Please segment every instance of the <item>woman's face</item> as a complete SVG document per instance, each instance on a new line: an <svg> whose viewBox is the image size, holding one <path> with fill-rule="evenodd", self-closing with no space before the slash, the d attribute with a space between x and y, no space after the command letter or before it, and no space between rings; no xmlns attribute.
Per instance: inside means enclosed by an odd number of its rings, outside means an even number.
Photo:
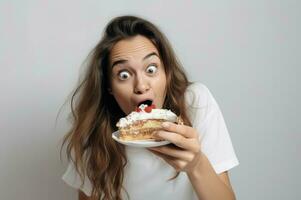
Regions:
<svg viewBox="0 0 301 200"><path fill-rule="evenodd" d="M132 38L119 41L113 47L109 57L111 70L111 86L110 91L125 114L128 114L134 110L142 102L146 100L151 100L153 105L154 103L157 108L162 108L166 93L166 76L164 67L159 57L158 51L151 41L147 38L139 35Z"/></svg>

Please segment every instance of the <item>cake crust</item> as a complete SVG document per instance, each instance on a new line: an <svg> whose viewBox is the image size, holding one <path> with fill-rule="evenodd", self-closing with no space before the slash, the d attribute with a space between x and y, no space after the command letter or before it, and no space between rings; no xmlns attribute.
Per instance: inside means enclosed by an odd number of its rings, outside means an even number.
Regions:
<svg viewBox="0 0 301 200"><path fill-rule="evenodd" d="M120 132L119 135L120 139L128 141L131 140L143 140L154 139L158 140L155 135L155 131L162 130L161 124L166 120L154 119L150 119L148 120L140 120L136 122L130 126L125 128L122 128L118 131Z"/></svg>
<svg viewBox="0 0 301 200"><path fill-rule="evenodd" d="M141 106L127 116L119 120L116 124L119 130L119 138L126 141L137 140L149 140L151 139L160 140L154 133L159 130L162 130L162 122L172 122L177 123L181 122L180 118L175 114L169 110L163 109L155 109L155 106L153 105L150 106L142 104Z"/></svg>

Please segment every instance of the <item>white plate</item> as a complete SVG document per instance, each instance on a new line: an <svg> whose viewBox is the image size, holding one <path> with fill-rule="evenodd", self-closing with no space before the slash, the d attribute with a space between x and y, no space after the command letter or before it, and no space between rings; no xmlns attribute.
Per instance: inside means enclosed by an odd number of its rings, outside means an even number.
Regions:
<svg viewBox="0 0 301 200"><path fill-rule="evenodd" d="M112 133L112 138L118 142L125 145L136 147L153 147L162 146L168 144L172 143L171 142L167 141L156 141L153 139L145 140L129 141L124 141L119 139L119 131L116 131Z"/></svg>

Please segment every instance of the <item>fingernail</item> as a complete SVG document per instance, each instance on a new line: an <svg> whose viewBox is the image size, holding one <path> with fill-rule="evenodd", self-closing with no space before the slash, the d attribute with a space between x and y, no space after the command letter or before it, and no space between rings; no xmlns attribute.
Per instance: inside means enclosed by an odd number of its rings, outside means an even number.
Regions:
<svg viewBox="0 0 301 200"><path fill-rule="evenodd" d="M167 128L169 127L169 123L167 122L163 122L162 125L162 127Z"/></svg>
<svg viewBox="0 0 301 200"><path fill-rule="evenodd" d="M157 130L154 134L155 138L157 139L161 139L160 136L159 130L158 132Z"/></svg>

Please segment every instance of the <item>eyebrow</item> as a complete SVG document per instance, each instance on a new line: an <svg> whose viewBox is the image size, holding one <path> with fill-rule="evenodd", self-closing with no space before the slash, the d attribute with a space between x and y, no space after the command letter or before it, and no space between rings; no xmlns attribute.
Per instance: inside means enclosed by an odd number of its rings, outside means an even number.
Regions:
<svg viewBox="0 0 301 200"><path fill-rule="evenodd" d="M129 60L122 59L120 60L118 60L114 62L111 66L112 69L115 65L127 63L128 61ZM149 58L150 57L155 55L156 56L159 58L158 54L155 52L153 52L147 55L143 58L143 61Z"/></svg>

